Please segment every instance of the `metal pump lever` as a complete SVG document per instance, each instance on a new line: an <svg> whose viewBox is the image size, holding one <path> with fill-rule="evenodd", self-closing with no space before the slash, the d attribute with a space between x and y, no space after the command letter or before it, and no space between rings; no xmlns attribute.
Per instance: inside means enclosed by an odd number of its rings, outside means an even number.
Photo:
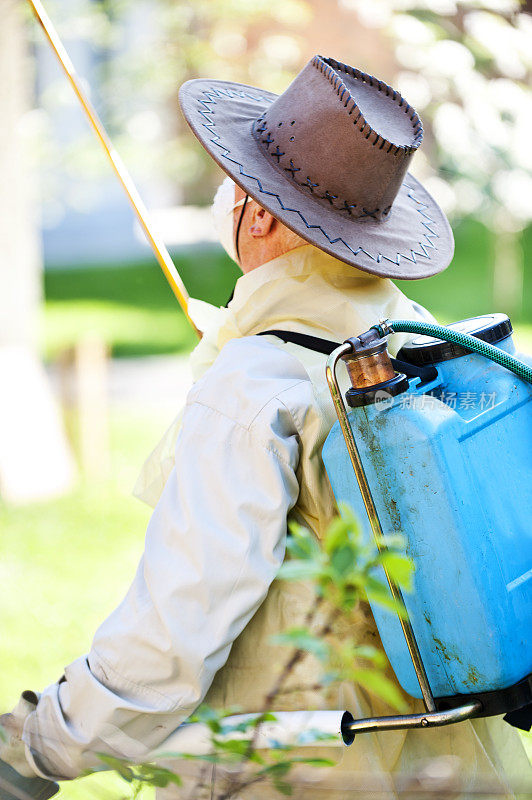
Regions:
<svg viewBox="0 0 532 800"><path fill-rule="evenodd" d="M343 715L341 723L341 732L344 743L348 745L352 743L357 733L374 732L386 730L439 727L463 721L475 716L482 711L482 704L476 700L453 709L425 713L369 718L356 720L347 710Z"/></svg>

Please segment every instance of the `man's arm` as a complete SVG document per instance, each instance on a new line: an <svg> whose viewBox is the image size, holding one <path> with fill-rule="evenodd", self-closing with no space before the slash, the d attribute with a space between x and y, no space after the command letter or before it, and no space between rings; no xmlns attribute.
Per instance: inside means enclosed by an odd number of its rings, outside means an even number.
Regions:
<svg viewBox="0 0 532 800"><path fill-rule="evenodd" d="M70 664L62 680L43 691L37 708L27 719L23 733L30 759L44 777L72 778L101 764L95 754L101 751L133 759L146 758L202 701L218 669L226 662L232 644L264 599L284 556L287 514L297 499L298 430L282 397L303 381L301 374L276 366L280 374L263 380L256 347L243 348L244 341L227 346L211 371L192 390L177 445L175 466L149 524L144 555L125 599L97 631L90 654ZM277 359L295 361L267 342L261 342L259 352L274 351Z"/></svg>

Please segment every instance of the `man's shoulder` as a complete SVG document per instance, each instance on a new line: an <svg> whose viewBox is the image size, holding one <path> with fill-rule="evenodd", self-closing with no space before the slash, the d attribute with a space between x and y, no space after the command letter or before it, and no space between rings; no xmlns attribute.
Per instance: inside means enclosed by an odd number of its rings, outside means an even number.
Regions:
<svg viewBox="0 0 532 800"><path fill-rule="evenodd" d="M313 403L313 393L310 379L302 363L280 345L262 336L248 336L229 341L223 348L213 364L193 387L188 397L188 404L198 403L214 409L236 421L245 427L250 427L262 413L276 414L281 407L287 408L296 421L304 415L306 408Z"/></svg>

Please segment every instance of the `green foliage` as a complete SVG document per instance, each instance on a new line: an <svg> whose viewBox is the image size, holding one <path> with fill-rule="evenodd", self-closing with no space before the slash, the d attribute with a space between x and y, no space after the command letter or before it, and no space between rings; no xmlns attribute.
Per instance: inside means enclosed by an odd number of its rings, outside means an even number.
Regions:
<svg viewBox="0 0 532 800"><path fill-rule="evenodd" d="M242 711L238 708L228 708L221 710L215 709L207 705L201 705L188 720L191 723L202 723L206 725L213 735L220 735L225 736L232 733L245 733L253 729L259 719L263 722L275 721L275 717L273 713L253 714L233 720L231 718Z"/></svg>
<svg viewBox="0 0 532 800"><path fill-rule="evenodd" d="M295 39L293 29L302 25L310 16L309 4L302 0L156 0L144 7L135 0L83 1L71 4L50 0L47 9L56 23L61 39L88 42L97 68L97 77L92 88L97 109L117 148L137 181L148 181L155 175L177 189L177 197L183 192L188 203L208 203L221 173L212 160L194 140L177 112L176 89L189 78L210 77L257 84L274 91L284 88L294 76L293 64L287 65L282 55L263 58L268 29ZM57 165L67 166L68 174L90 186L90 182L109 175L108 165L97 149L91 132L77 134L74 140L53 138L43 123L45 131L39 144L45 175L45 203L52 201L57 206L79 204L77 181L60 179ZM59 74L57 81L39 99L45 113L51 118L62 111L61 105L73 103L70 94L64 91L64 78ZM141 121L147 118L151 121L145 128Z"/></svg>
<svg viewBox="0 0 532 800"><path fill-rule="evenodd" d="M384 566L390 578L405 591L411 591L413 566L404 551L405 544L402 536L383 537L381 552L372 544L365 543L358 520L347 505L340 505L340 514L331 524L321 545L309 530L299 525L292 526L287 545L289 557L281 568L280 577L289 580L309 580L313 582L318 597L327 602L334 618L335 611L347 616L354 610L359 600L365 597L400 615L404 614L404 607L392 598L382 572ZM275 637L275 641L312 655L325 666L324 683L346 680L356 683L383 699L398 710L404 710L405 703L395 684L384 675L386 660L383 653L375 648L350 642L339 643L335 638L330 641L323 636L323 630L317 633L306 628L293 628Z"/></svg>
<svg viewBox="0 0 532 800"><path fill-rule="evenodd" d="M344 613L351 611L363 596L367 595L370 599L401 614L403 610L394 602L378 573L378 567L385 567L392 579L407 590L411 585L412 564L404 553L404 541L398 536L383 538L382 545L387 549L380 554L373 544L365 544L359 522L347 506L342 504L339 516L331 523L321 546L307 529L299 525L292 525L287 544L289 559L281 566L280 577L289 580L312 580L319 596ZM292 642L302 638L302 631L291 631ZM303 649L310 647L308 642Z"/></svg>
<svg viewBox="0 0 532 800"><path fill-rule="evenodd" d="M334 621L340 616L350 617L360 599L367 595L397 611L380 577L374 575L385 566L391 578L406 589L411 586L412 565L404 553L404 542L400 536L383 538L381 550L365 542L359 522L348 506L342 504L339 516L331 523L321 544L305 527L293 524L287 545L288 558L278 574L281 579L311 581L315 591L316 601L307 615L306 624L277 635L274 642L287 646L291 653L279 680L266 699L264 708L259 714L237 715L238 709L217 710L205 705L197 709L188 722L204 725L209 732L209 750L203 753L159 753L158 759L188 760L206 764L219 764L229 769L229 782L216 796L225 800L236 796L244 787L268 781L280 795L289 796L294 792L289 775L296 764L314 768L332 766L336 763L326 758L300 755L297 746L304 743L326 744L331 737L307 730L293 745L271 740L267 749L257 747L259 731L264 723L277 721L267 704L273 704L299 661L310 654L321 663L323 671L322 686L340 680L354 682L399 710L404 710L404 702L396 686L385 675L386 658L378 648L329 637ZM181 782L178 774L152 763L136 764L103 754L99 756L106 767L115 771L132 789L134 799L144 785L159 787ZM326 619L318 624L318 610ZM202 786L201 771L196 789Z"/></svg>
<svg viewBox="0 0 532 800"><path fill-rule="evenodd" d="M114 771L127 783L133 786L133 798L137 797L144 784L159 788L164 788L170 784L174 784L178 786L182 786L182 780L175 772L167 768L161 767L153 763L133 764L127 760L108 755L104 753L99 753L99 758L106 767Z"/></svg>
<svg viewBox="0 0 532 800"><path fill-rule="evenodd" d="M394 48L398 69L392 81L421 115L431 150L430 165L417 163L426 175L431 171L441 173L435 184L440 184L447 209L459 216L472 213L479 219L489 220L492 230L519 229L532 220L532 207L522 198L531 192L530 166L526 156L515 143L520 142L530 109L532 64L528 20L523 4L516 1L483 3L476 0L461 0L443 4L429 0L406 3L402 0L374 0L370 12L366 0L349 0L350 6L368 23L370 14Z"/></svg>

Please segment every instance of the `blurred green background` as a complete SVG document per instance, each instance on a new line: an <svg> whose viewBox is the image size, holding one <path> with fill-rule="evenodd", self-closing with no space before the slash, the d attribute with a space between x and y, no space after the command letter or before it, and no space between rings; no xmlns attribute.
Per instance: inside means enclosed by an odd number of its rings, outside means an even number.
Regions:
<svg viewBox="0 0 532 800"><path fill-rule="evenodd" d="M85 266L75 270L55 269L45 273L45 305L42 325L45 357L52 360L84 334L97 329L109 345L114 356L121 357L187 352L195 343L195 337L179 308L156 262L152 260L127 265ZM512 311L504 302L499 302L494 291L494 240L497 235L480 221L471 218L457 221L454 226L456 249L452 264L445 272L424 281L396 281L404 293L426 306L443 323L493 311L510 311L520 347L532 349L532 270L525 270L522 295L518 307ZM190 295L218 305L224 304L229 297L239 273L237 267L221 250L197 248L195 252L176 253L175 261ZM524 263L532 264L532 227L527 227L520 236L519 245Z"/></svg>
<svg viewBox="0 0 532 800"><path fill-rule="evenodd" d="M144 533L151 509L131 497L131 489L142 461L161 433L159 424L152 415L119 411L111 415L110 438L111 463L109 475L102 479L81 480L72 492L60 499L14 508L0 504L0 523L2 549L0 568L2 590L0 604L2 635L0 639L0 701L2 712L12 708L22 690L32 688L38 691L59 679L65 666L88 650L97 625L117 606L132 579L142 552ZM96 775L76 782L62 784L61 797L70 800L115 800L131 796L127 786L118 776ZM151 800L155 793L145 790L141 800Z"/></svg>

